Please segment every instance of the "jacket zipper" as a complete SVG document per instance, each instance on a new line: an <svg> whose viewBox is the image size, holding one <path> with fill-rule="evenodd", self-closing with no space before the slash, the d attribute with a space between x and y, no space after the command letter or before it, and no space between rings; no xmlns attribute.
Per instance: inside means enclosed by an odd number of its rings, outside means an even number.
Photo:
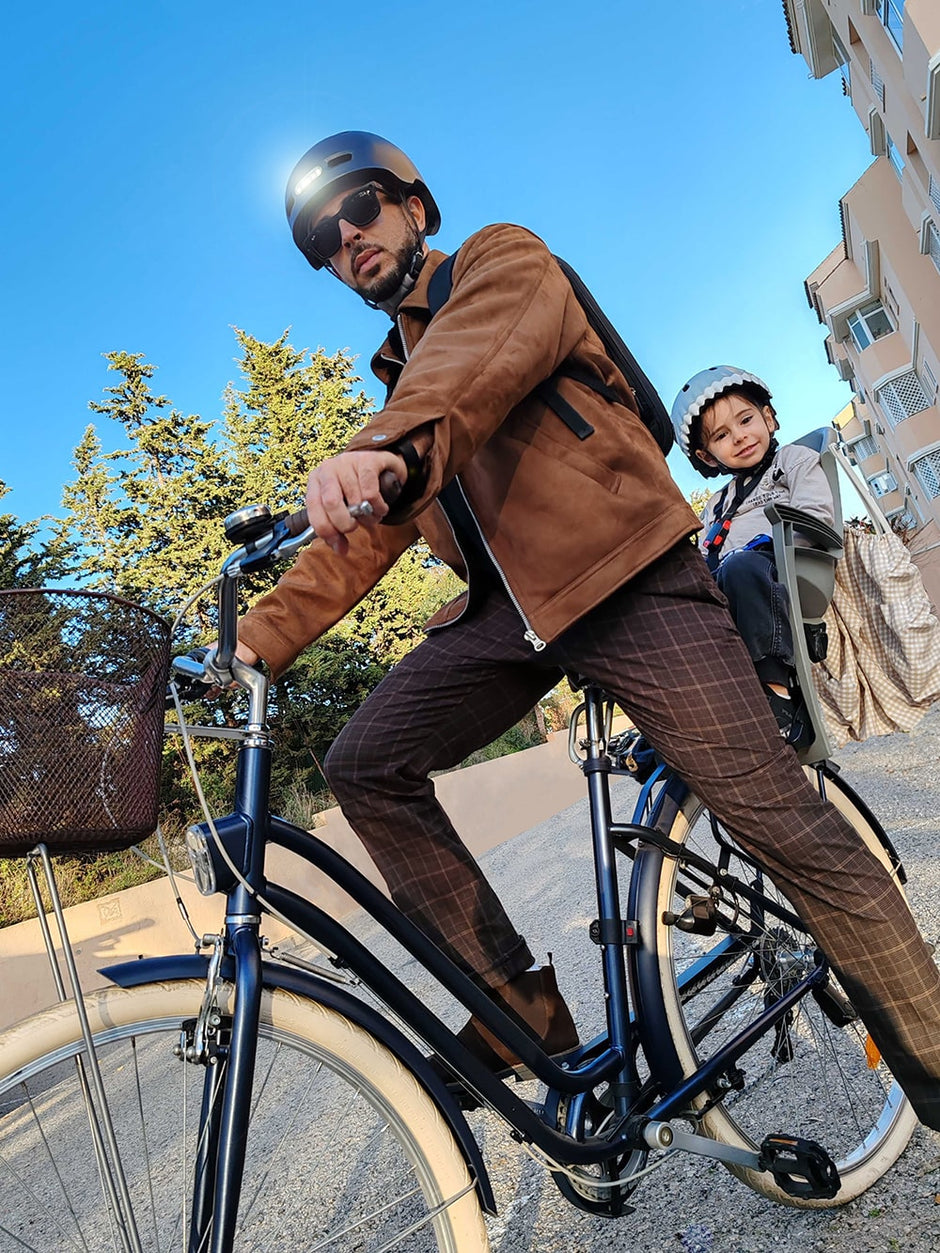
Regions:
<svg viewBox="0 0 940 1253"><path fill-rule="evenodd" d="M494 568L498 574L508 597L515 608L525 628L524 638L531 646L535 652L542 652L547 646L545 641L541 639L532 627L511 587L505 574L495 557L490 546L484 537L478 521L470 505L458 475L454 480L467 508L468 513L473 520L479 538Z"/></svg>
<svg viewBox="0 0 940 1253"><path fill-rule="evenodd" d="M506 593L517 612L525 628L524 638L531 646L535 652L541 652L547 647L546 642L539 637L530 624L503 571L486 540L470 505L458 476L454 480L467 508L468 513L473 520L479 538L502 583ZM442 505L441 510L451 530L455 544L463 557L468 576L468 604L469 594L470 564L461 548L454 528ZM406 364L409 358L409 353L402 320L400 313L396 319Z"/></svg>
<svg viewBox="0 0 940 1253"><path fill-rule="evenodd" d="M405 335L404 325L400 314L397 313L395 323L399 332L405 364L408 362L410 355Z"/></svg>

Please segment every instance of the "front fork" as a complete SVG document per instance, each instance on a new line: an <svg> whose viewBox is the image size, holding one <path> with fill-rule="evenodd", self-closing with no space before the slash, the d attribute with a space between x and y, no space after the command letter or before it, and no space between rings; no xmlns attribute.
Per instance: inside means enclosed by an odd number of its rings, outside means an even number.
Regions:
<svg viewBox="0 0 940 1253"><path fill-rule="evenodd" d="M263 986L258 915L237 916L229 914L226 919L227 943L224 936L210 937L215 946L202 1009L195 1023L187 1024L178 1052L187 1063L204 1066L205 1074L193 1176L194 1181L188 1253L232 1253L244 1169ZM234 1013L226 1019L218 1007L217 978L224 947L235 963Z"/></svg>
<svg viewBox="0 0 940 1253"><path fill-rule="evenodd" d="M229 892L223 935L214 938L216 949L210 968L204 1003L194 1031L192 1061L206 1067L196 1160L195 1181L188 1248L191 1253L232 1253L245 1163L263 984L259 908L254 893L264 885L263 868L270 775L270 743L260 726L239 752L236 792L236 810L246 817L244 846L236 851L245 878ZM234 965L233 1008L230 1025L220 1022L217 989L221 957L231 957Z"/></svg>

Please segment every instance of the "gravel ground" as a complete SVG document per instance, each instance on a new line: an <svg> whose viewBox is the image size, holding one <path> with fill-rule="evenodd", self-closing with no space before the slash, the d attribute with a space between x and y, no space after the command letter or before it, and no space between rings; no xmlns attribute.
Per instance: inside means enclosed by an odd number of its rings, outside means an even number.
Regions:
<svg viewBox="0 0 940 1253"><path fill-rule="evenodd" d="M495 1115L482 1111L468 1116L485 1152L500 1211L490 1223L491 1246L500 1253L597 1253L622 1249L637 1253L768 1253L773 1250L807 1253L871 1253L901 1249L906 1253L933 1253L940 1248L940 1134L920 1127L896 1166L862 1198L839 1209L809 1212L776 1206L738 1182L717 1163L678 1155L643 1181L632 1197L635 1213L617 1220L600 1219L572 1207L559 1193L550 1177L521 1150ZM585 1039L598 1024L599 982L597 952L584 933L594 913L592 867L584 804L580 803L486 854L481 862L536 956L551 950L559 970L559 980ZM913 732L849 746L837 755L845 775L881 820L907 865L909 899L926 935L933 941L940 933L940 822L935 801L940 781L940 707ZM427 1000L458 1025L461 1015L443 1001L438 987L366 919L358 918L354 929ZM616 816L628 818L637 793L631 780L616 779L613 787ZM538 1100L535 1083L517 1090Z"/></svg>

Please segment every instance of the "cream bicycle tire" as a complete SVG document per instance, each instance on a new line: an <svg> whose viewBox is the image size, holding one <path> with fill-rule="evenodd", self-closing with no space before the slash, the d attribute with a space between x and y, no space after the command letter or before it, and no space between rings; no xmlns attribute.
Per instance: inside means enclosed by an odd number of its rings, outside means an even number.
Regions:
<svg viewBox="0 0 940 1253"><path fill-rule="evenodd" d="M414 1248L480 1253L489 1247L477 1193L451 1131L423 1087L387 1048L336 1011L280 990L264 992L247 1166L235 1249L281 1250ZM13 1027L0 1038L0 1231L43 1253L74 1247L91 1251L112 1248L113 1220L99 1188L74 1058L82 1049L77 1014L68 1001ZM191 1185L185 1166L199 1114L204 1068L172 1056L182 1023L198 1014L204 985L196 980L107 989L87 996L86 1002L144 1251L181 1243ZM392 1221L403 1225L405 1244L393 1243ZM338 1127L320 1126L330 1113L342 1117ZM180 1100L176 1086L181 1080L194 1088ZM61 1202L68 1184L79 1196ZM323 1230L326 1217L334 1223L334 1236ZM45 1161L61 1148L61 1163Z"/></svg>
<svg viewBox="0 0 940 1253"><path fill-rule="evenodd" d="M845 1204L871 1187L898 1159L918 1122L915 1113L882 1062L876 1062L861 1022L838 1030L819 1012L812 998L804 998L792 1029L797 1055L792 1061L767 1061L768 1040L765 1036L763 1063L757 1063L757 1079L750 1075L745 1088L710 1106L702 1097L696 1102L700 1131L719 1142L754 1151L767 1133L794 1133L818 1140L832 1153L840 1172L841 1189L833 1200L799 1199L781 1189L770 1174L732 1165L728 1168L750 1187L781 1204L803 1207L822 1207ZM712 941L682 936L665 919L676 907L677 861L663 858L656 886L656 947L662 1000L675 1052L684 1075L692 1074L700 1063L701 1048L693 1042L690 1017L676 986L680 964L691 965ZM839 780L827 780L827 796L889 870L888 857L868 819ZM671 840L683 844L701 838L706 856L710 829L703 805L692 795L664 827ZM752 995L743 996L727 1017L729 1030L741 1030L747 1014L755 1012L762 985L759 980ZM791 961L795 946L784 928L772 927L770 964L780 968L782 953ZM731 967L705 994L715 999L735 974ZM721 1026L708 1037L708 1050L718 1048ZM754 1052L741 1060L743 1072L754 1071ZM807 944L804 960L808 969L812 948Z"/></svg>

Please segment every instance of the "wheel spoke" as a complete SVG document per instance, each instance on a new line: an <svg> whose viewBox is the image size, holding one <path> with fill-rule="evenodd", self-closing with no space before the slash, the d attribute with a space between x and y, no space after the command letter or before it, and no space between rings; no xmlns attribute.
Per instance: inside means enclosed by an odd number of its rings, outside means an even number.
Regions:
<svg viewBox="0 0 940 1253"><path fill-rule="evenodd" d="M688 1075L815 970L818 956L814 939L800 927L791 907L764 872L756 872L752 860L738 855L702 806L690 797L681 810L660 823L669 839L716 866L712 876L678 859L648 857L643 870L648 882L637 894L652 893L656 901L655 923L658 961L650 964L651 1005L661 996L682 1073ZM838 1201L849 1200L877 1179L904 1147L915 1120L883 1062L871 1067L863 1024L850 1016L847 1000L831 971L827 997L807 993L775 1027L756 1040L712 1092L697 1099L702 1130L726 1143L754 1150L769 1133L784 1132L818 1139L840 1165L844 1183ZM827 780L827 793L874 852L879 839L841 781ZM700 898L717 893L710 923L686 905L686 896L693 892ZM746 1182L790 1204L769 1177L743 1171ZM728 956L728 936L742 935L746 942ZM759 889L768 903L763 904L735 884Z"/></svg>
<svg viewBox="0 0 940 1253"><path fill-rule="evenodd" d="M238 1253L297 1253L298 1249L331 1248L375 1253L395 1249L479 1253L487 1246L479 1205L463 1156L429 1097L393 1056L342 1016L293 995L265 995L235 1246ZM203 989L188 982L93 994L108 1004L95 1021L96 1049L143 1253L170 1253L188 1248L193 1166L200 1143L216 1154L208 1139L217 1118L199 1130L203 1103L217 1113L224 1086L216 1083L203 1102L205 1068L174 1056L182 1024L197 1013ZM0 1041L0 1211L0 1241L5 1247L47 1253L108 1253L122 1246L106 1189L102 1190L75 1064L82 1045L65 1009L50 1014L49 1043L40 1047L14 1029ZM211 1243L211 1220L200 1234L204 1249ZM24 1077L34 1091L26 1099Z"/></svg>

